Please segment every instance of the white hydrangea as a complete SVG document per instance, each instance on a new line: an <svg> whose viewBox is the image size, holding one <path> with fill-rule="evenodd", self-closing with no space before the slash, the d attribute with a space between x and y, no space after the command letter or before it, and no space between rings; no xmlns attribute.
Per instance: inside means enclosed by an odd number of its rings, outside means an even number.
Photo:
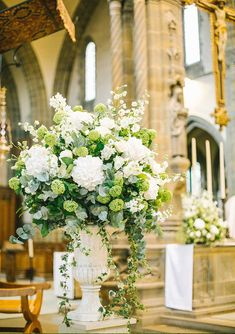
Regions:
<svg viewBox="0 0 235 334"><path fill-rule="evenodd" d="M116 143L116 149L121 153L123 153L124 157L125 157L133 161L140 161L146 158L150 155L151 151L145 146L142 144L142 140L134 137L132 137L127 140L128 141L122 140L120 142Z"/></svg>
<svg viewBox="0 0 235 334"><path fill-rule="evenodd" d="M71 175L75 183L79 186L91 191L95 190L96 186L103 183L105 177L104 175L103 168L103 164L102 160L98 157L93 157L89 155L85 157L80 157L75 160L74 163L75 165L72 170Z"/></svg>
<svg viewBox="0 0 235 334"><path fill-rule="evenodd" d="M210 231L212 235L216 235L219 234L219 230L215 225L211 225L210 230Z"/></svg>
<svg viewBox="0 0 235 334"><path fill-rule="evenodd" d="M65 98L59 93L56 94L56 95L50 98L50 103L49 103L51 107L53 107L56 111L59 110L63 110L66 106L66 98Z"/></svg>
<svg viewBox="0 0 235 334"><path fill-rule="evenodd" d="M36 178L40 178L41 175L49 172L49 160L48 158L49 154L48 150L44 147L38 146L33 146L28 150L27 155L27 156L25 160L26 172L27 174L35 177Z"/></svg>
<svg viewBox="0 0 235 334"><path fill-rule="evenodd" d="M195 228L200 230L205 228L205 224L204 220L203 220L199 218L197 218L194 223L194 226Z"/></svg>
<svg viewBox="0 0 235 334"><path fill-rule="evenodd" d="M84 111L85 112L73 112L69 113L68 117L66 120L72 127L79 131L84 127L84 124L88 125L93 123L93 118L92 114L89 113Z"/></svg>
<svg viewBox="0 0 235 334"><path fill-rule="evenodd" d="M142 171L142 169L140 165L135 161L132 161L128 163L123 169L123 173L125 178L129 178L131 176L135 175L139 175Z"/></svg>
<svg viewBox="0 0 235 334"><path fill-rule="evenodd" d="M149 188L144 194L145 199L148 200L152 200L156 199L157 195L158 195L159 187L158 183L156 179L152 177L149 177Z"/></svg>

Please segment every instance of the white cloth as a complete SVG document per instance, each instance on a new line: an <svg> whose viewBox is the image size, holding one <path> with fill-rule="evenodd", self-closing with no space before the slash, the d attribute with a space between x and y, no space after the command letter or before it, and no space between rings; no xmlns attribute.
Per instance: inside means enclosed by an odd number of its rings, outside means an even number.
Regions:
<svg viewBox="0 0 235 334"><path fill-rule="evenodd" d="M228 224L229 234L230 238L234 238L235 240L235 196L233 196L229 198L225 205L225 211L226 219Z"/></svg>
<svg viewBox="0 0 235 334"><path fill-rule="evenodd" d="M189 311L192 311L193 271L193 254L194 248L193 244L185 245L170 244L166 246L165 288L165 306L170 308Z"/></svg>
<svg viewBox="0 0 235 334"><path fill-rule="evenodd" d="M63 297L64 290L61 286L61 282L65 280L64 279L61 274L60 271L60 266L65 263L62 260L62 256L66 254L66 252L54 252L53 267L54 288L54 292L57 297ZM67 268L67 272L69 276L69 278L66 283L67 283L68 289L66 294L68 299L74 299L74 292L75 290L74 285L73 270L72 263L74 258L73 253L69 253L68 260Z"/></svg>

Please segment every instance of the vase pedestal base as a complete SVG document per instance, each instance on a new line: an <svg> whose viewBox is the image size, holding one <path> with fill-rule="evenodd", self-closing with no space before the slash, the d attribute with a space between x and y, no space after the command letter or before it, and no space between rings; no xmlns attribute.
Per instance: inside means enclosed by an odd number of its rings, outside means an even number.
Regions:
<svg viewBox="0 0 235 334"><path fill-rule="evenodd" d="M110 319L99 321L94 321L90 322L82 321L74 321L72 325L69 327L65 327L67 326L63 324L59 326L59 333L128 333L128 322L132 325L136 324L136 319L132 318L130 320L121 318L112 318L114 319Z"/></svg>

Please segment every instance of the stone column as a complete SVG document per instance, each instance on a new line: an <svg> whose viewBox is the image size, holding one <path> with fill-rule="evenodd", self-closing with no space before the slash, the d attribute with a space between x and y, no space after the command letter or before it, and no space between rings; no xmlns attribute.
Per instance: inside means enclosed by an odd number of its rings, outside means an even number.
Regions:
<svg viewBox="0 0 235 334"><path fill-rule="evenodd" d="M235 147L234 143L235 139L235 119L233 115L235 107L235 62L234 63L235 55L235 51L234 47L235 39L235 28L234 24L228 24L228 38L226 52L226 62L227 66L226 73L226 81L225 85L226 99L227 108L231 119L228 126L224 132L226 132L226 140L225 144L226 152L226 171L228 191L228 197L235 195ZM231 0L226 4L231 7L233 4Z"/></svg>
<svg viewBox="0 0 235 334"><path fill-rule="evenodd" d="M123 5L123 81L127 86L128 95L127 96L127 102L133 101L134 97L134 75L133 52L133 1L131 0L126 0Z"/></svg>
<svg viewBox="0 0 235 334"><path fill-rule="evenodd" d="M123 52L122 45L123 47L122 40L122 7L121 0L109 0L110 23L111 48L112 58L112 85L113 89L114 89L124 84L123 81Z"/></svg>
<svg viewBox="0 0 235 334"><path fill-rule="evenodd" d="M135 71L136 99L141 99L145 92L148 91L148 70L147 47L147 34L146 7L145 0L134 0L134 53ZM149 116L148 107L147 107L144 115L143 124L145 127L149 127Z"/></svg>
<svg viewBox="0 0 235 334"><path fill-rule="evenodd" d="M182 14L182 7L179 0L146 0L147 16L148 68L148 89L150 96L149 110L150 120L150 127L158 131L156 140L158 147L159 159L165 159L166 154L170 163L170 167L173 172L182 173L186 171L188 167L188 161L186 158L186 138L185 127L187 112L184 107L183 96L184 72ZM181 193L184 192L184 183L179 182L172 190L174 194L174 216L170 218L170 221L166 222L163 228L166 241L176 239L177 232L182 224Z"/></svg>

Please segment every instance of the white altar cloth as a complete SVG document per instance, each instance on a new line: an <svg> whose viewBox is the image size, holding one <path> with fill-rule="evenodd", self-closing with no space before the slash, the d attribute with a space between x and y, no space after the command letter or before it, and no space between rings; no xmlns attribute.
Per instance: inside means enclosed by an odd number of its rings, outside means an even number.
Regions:
<svg viewBox="0 0 235 334"><path fill-rule="evenodd" d="M61 281L64 281L59 269L62 264L63 264L62 257L67 252L54 252L53 267L54 288L54 292L57 297L63 297L64 290L61 286ZM67 291L67 297L70 299L74 299L74 290L75 292L74 284L73 271L72 273L73 265L72 267L73 257L73 253L69 253L68 258L68 271L69 278L67 281L68 290Z"/></svg>
<svg viewBox="0 0 235 334"><path fill-rule="evenodd" d="M229 198L225 205L225 207L226 219L228 224L229 234L230 238L231 238L235 239L235 196L233 196Z"/></svg>
<svg viewBox="0 0 235 334"><path fill-rule="evenodd" d="M193 257L194 245L192 244L188 245L170 244L166 246L165 280L165 306L169 308L187 311L192 311L193 284Z"/></svg>

